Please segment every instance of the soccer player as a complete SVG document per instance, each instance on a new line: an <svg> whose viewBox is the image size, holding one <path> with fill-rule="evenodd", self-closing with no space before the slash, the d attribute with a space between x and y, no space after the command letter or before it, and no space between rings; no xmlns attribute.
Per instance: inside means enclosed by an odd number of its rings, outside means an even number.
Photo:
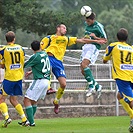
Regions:
<svg viewBox="0 0 133 133"><path fill-rule="evenodd" d="M63 96L66 85L66 76L64 71L63 60L63 59L66 49L67 46L70 46L79 42L80 43L90 43L94 42L101 43L106 43L102 40L97 40L83 39L79 39L76 37L68 37L65 35L67 31L67 29L65 25L63 24L58 24L56 28L56 33L54 35L50 35L42 39L40 45L41 43L41 48L46 51L49 57L52 71L54 75L55 75L58 80L60 84L60 86L57 91L56 96L53 102L54 106L54 111L57 115L59 112L59 101L62 96Z"/></svg>
<svg viewBox="0 0 133 133"><path fill-rule="evenodd" d="M3 86L0 90L0 110L5 118L5 123L4 121L3 127L7 127L8 124L12 121L9 117L7 103L6 105L5 101L8 95L10 95L10 101L12 105L13 105L20 116L22 120L22 125L24 126L28 126L29 124L29 123L26 117L22 107L20 103L18 102L17 97L19 94L21 97L22 93L22 81L24 73L23 67L24 65L24 59L25 54L21 46L17 44L13 44L15 43L15 33L11 31L10 31L5 34L7 45L3 47L0 51L0 59L4 61L5 72L4 79L2 84Z"/></svg>
<svg viewBox="0 0 133 133"><path fill-rule="evenodd" d="M88 83L88 93L87 91L86 96L90 96L94 93L95 89L98 93L97 97L98 99L101 95L101 90L102 86L97 83L94 78L90 68L89 67L90 64L94 64L97 59L97 58L99 54L99 50L101 47L102 46L98 43L93 42L88 45L88 43L84 44L84 46L82 48L82 53L80 59L81 72L84 76ZM95 18L96 16L94 12L93 11L89 17L86 17L85 26L85 38L89 38L93 40L104 40L106 44L107 40L107 37L105 32L104 29L103 25L96 21Z"/></svg>
<svg viewBox="0 0 133 133"><path fill-rule="evenodd" d="M117 98L122 105L125 110L129 115L131 119L131 123L129 129L130 132L133 132L133 90L132 92L133 86L133 47L130 45L126 43L128 36L128 31L124 28L122 28L118 31L117 36L118 41L110 44L106 49L106 53L104 55L103 59L103 63L105 63L109 60L112 60L112 72L113 80L114 78L118 87L118 91Z"/></svg>
<svg viewBox="0 0 133 133"><path fill-rule="evenodd" d="M32 83L27 90L25 95L24 102L25 107L26 111L27 117L30 123L30 126L35 126L34 117L35 114L37 109L37 101L40 99L44 99L46 94L50 78L50 62L47 53L45 51L41 51L40 46L40 42L38 41L33 41L31 44L31 48L34 52L34 54L25 62L24 67L26 68L31 67L32 69L32 71L30 71L26 72L25 76L27 77L28 76L31 74L33 74L33 77L34 79ZM20 123L19 123L20 125L22 124Z"/></svg>

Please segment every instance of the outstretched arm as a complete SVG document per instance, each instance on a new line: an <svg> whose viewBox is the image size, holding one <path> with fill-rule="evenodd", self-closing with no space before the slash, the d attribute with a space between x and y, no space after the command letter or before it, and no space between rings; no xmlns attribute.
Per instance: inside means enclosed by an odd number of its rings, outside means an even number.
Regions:
<svg viewBox="0 0 133 133"><path fill-rule="evenodd" d="M92 43L105 44L106 42L107 41L102 39L100 40L96 40L84 38L80 38L82 39L77 39L76 42L81 43Z"/></svg>
<svg viewBox="0 0 133 133"><path fill-rule="evenodd" d="M96 40L104 40L105 42L106 44L107 42L107 38L102 38L98 37L93 33L92 32L89 36L94 38Z"/></svg>

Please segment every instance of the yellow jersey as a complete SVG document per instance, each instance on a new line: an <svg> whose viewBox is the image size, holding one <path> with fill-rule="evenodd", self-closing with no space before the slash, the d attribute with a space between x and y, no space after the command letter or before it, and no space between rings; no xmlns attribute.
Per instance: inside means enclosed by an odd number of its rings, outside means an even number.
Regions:
<svg viewBox="0 0 133 133"><path fill-rule="evenodd" d="M17 81L22 80L24 75L24 71L23 66L24 68L24 58L25 54L21 46L17 44L9 44L5 46L0 50L0 60L1 60L4 62L5 66L5 72L4 79L11 81Z"/></svg>
<svg viewBox="0 0 133 133"><path fill-rule="evenodd" d="M116 43L111 43L106 49L106 51L103 57L103 60L107 61L111 59L112 61L112 73L113 79L120 79L125 81L129 81L133 82L133 47L128 44L124 42L114 42Z"/></svg>
<svg viewBox="0 0 133 133"><path fill-rule="evenodd" d="M61 61L63 61L63 59L67 46L72 46L70 45L76 44L77 37L72 37L62 36L52 35L50 36L44 37L41 41L41 48L42 50L46 49L45 51L48 53L49 52L53 54L55 58Z"/></svg>

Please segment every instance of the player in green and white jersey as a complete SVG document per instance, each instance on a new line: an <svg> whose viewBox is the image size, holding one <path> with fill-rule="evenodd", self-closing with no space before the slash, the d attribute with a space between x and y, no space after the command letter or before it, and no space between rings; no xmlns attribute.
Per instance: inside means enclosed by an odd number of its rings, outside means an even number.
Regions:
<svg viewBox="0 0 133 133"><path fill-rule="evenodd" d="M36 114L37 105L37 101L40 99L44 99L46 94L50 78L50 62L47 53L45 51L41 51L40 46L40 42L38 41L34 41L31 43L31 47L34 52L34 53L30 58L29 60L25 62L24 67L26 68L31 67L32 69L32 71L30 71L26 72L25 76L27 77L28 76L32 73L33 75L33 79L34 79L32 83L27 90L25 95L24 102L24 103L26 110L27 117L30 123L30 126L35 126L34 117L35 112ZM21 124L20 122L19 124Z"/></svg>
<svg viewBox="0 0 133 133"><path fill-rule="evenodd" d="M91 71L89 67L90 64L94 64L97 59L99 52L100 47L101 49L101 45L97 43L91 43L87 44L84 44L84 46L82 48L83 51L82 52L80 60L81 61L80 66L81 64L81 71L88 83L88 91L86 95L87 96L91 96L95 89L98 93L98 96L97 97L99 98L101 94L101 90L102 86L98 84L95 80ZM103 25L96 21L95 18L96 17L95 13L91 12L93 13L88 17L86 17L85 26L85 37L89 38L93 40L105 40L106 43L107 41L107 37L105 32L104 29Z"/></svg>

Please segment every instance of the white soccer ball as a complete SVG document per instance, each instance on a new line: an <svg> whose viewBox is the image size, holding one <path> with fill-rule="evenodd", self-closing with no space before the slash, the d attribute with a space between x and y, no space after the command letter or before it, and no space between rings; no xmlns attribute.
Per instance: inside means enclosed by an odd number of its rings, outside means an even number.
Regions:
<svg viewBox="0 0 133 133"><path fill-rule="evenodd" d="M91 15L92 11L91 7L87 6L83 6L80 11L81 15L86 16L84 17L89 17Z"/></svg>

